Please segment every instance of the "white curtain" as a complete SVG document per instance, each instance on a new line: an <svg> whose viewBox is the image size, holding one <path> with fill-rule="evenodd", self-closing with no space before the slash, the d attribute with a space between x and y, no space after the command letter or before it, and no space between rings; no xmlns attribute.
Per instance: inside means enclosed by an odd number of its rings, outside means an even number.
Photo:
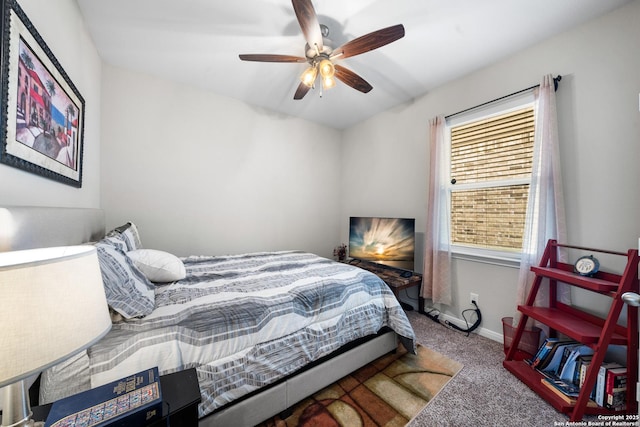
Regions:
<svg viewBox="0 0 640 427"><path fill-rule="evenodd" d="M440 304L451 305L451 286L450 271L451 259L449 223L449 203L447 190L448 164L446 148L446 123L443 115L430 120L430 176L426 234L425 239L425 251L423 281L421 297L432 300L434 304Z"/></svg>
<svg viewBox="0 0 640 427"><path fill-rule="evenodd" d="M534 276L529 267L538 264L549 239L556 239L560 243L566 243L566 226L564 200L561 177L554 79L552 75L545 75L536 91L534 151L533 155L532 178L529 193L517 292L517 305L525 304ZM548 288L544 283L536 297L536 305L548 306ZM570 291L568 285L558 284L558 297L563 302L570 303ZM517 310L513 323L514 327L519 322L520 314ZM565 253L559 253L559 260L566 262Z"/></svg>

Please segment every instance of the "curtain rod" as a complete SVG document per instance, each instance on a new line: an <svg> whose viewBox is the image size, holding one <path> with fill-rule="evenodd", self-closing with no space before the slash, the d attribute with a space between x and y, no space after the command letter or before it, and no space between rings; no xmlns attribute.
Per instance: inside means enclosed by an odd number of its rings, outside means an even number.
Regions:
<svg viewBox="0 0 640 427"><path fill-rule="evenodd" d="M539 84L523 89L515 92L483 103L449 115L445 116L445 119L448 119L452 117L475 109L506 98L528 91L536 88L540 86ZM557 91L560 82L563 76L559 75L553 78L554 84L554 90Z"/></svg>

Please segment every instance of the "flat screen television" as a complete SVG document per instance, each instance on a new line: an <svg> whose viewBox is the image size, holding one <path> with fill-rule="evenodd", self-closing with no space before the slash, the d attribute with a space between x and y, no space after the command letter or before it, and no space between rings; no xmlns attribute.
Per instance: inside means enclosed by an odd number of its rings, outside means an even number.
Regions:
<svg viewBox="0 0 640 427"><path fill-rule="evenodd" d="M378 263L390 267L403 270L414 271L415 242L415 219L411 218L354 217L350 217L349 234L349 256L354 259Z"/></svg>

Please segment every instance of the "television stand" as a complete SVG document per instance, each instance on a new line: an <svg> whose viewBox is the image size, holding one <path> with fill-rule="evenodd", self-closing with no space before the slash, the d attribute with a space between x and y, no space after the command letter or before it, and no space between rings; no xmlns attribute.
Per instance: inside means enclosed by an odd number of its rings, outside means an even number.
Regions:
<svg viewBox="0 0 640 427"><path fill-rule="evenodd" d="M418 273L405 270L400 270L374 263L357 260L350 260L348 263L369 271L375 274L383 280L390 288L400 303L404 310L409 311L413 311L413 306L407 303L400 301L399 294L401 290L413 287L420 286L422 282L422 275ZM418 297L419 312L424 312L424 298Z"/></svg>

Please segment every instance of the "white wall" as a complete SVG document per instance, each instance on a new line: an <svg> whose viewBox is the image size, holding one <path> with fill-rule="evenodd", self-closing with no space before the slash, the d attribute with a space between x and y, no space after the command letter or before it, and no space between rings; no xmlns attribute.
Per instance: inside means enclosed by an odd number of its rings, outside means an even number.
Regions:
<svg viewBox="0 0 640 427"><path fill-rule="evenodd" d="M102 158L102 206L106 213L108 229L131 219L140 229L144 246L171 251L179 255L236 253L249 251L297 249L310 251L330 257L339 237L340 148L341 134L337 131L302 120L269 113L234 100L150 76L105 65L103 71Z"/></svg>
<svg viewBox="0 0 640 427"><path fill-rule="evenodd" d="M637 53L637 42L640 38L640 1L636 1L601 18L530 48L494 65L447 84L408 104L384 113L344 132L343 161L343 180L350 183L342 192L341 237L347 239L346 219L351 214L416 216L418 231L424 233L426 226L428 143L428 120L438 114L448 115L536 84L547 73L563 75L557 95L561 150L569 242L577 245L623 251L636 247L640 229L640 193L637 189L640 176L640 113L638 109L640 86L640 57ZM502 333L501 318L512 314L515 309L516 269L456 259L453 266L453 306L442 308L447 314L460 318L461 311L469 307L469 292L478 293L485 334ZM580 293L575 300L589 308L594 300Z"/></svg>
<svg viewBox="0 0 640 427"><path fill-rule="evenodd" d="M95 208L100 206L100 97L101 61L86 29L76 2L72 0L59 0L54 2L35 0L20 0L20 5L85 100L84 158L83 165L83 184L81 190L4 164L0 164L0 204L13 205L53 206L70 207L90 207Z"/></svg>

